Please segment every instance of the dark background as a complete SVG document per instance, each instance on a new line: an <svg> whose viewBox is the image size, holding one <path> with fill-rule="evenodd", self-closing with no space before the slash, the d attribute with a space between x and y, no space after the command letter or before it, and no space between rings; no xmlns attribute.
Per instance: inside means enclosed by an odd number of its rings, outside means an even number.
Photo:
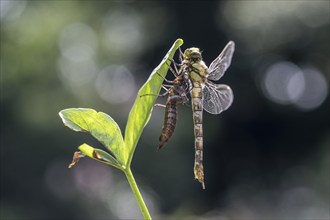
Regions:
<svg viewBox="0 0 330 220"><path fill-rule="evenodd" d="M84 159L70 171L67 167L77 146L83 143L102 148L95 140L85 133L75 133L64 127L57 113L63 109L73 107L87 107L108 113L115 119L123 131L137 91L160 62L176 38L184 39L183 49L194 46L202 49L205 62L208 66L218 55L229 40L235 41L236 49L231 66L220 82L230 85L234 93L234 104L220 115L204 114L204 158L206 191L193 178L194 144L191 106L180 106L177 128L173 137L163 150L156 152L163 121L164 109L155 107L151 118L142 135L133 158L132 169L152 216L157 219L329 219L329 213L329 65L329 1L236 1L178 2L126 1L122 3L114 1L1 1L1 219L132 219L141 218L138 207L122 172L89 159ZM164 103L166 99L159 99L159 103Z"/></svg>

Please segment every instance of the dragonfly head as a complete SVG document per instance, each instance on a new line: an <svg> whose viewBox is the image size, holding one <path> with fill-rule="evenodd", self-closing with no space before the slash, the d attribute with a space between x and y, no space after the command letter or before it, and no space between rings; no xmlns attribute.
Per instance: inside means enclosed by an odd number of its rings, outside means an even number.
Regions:
<svg viewBox="0 0 330 220"><path fill-rule="evenodd" d="M200 49L195 47L191 47L193 48L189 48L185 50L184 54L184 58L191 61L196 61L194 62L202 60L202 57Z"/></svg>

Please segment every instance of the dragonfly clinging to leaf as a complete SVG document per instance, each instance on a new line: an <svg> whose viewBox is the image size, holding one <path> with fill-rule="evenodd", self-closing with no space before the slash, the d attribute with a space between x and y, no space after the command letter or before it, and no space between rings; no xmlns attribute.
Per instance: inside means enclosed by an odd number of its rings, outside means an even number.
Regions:
<svg viewBox="0 0 330 220"><path fill-rule="evenodd" d="M209 67L204 63L200 49L195 47L186 49L183 55L180 74L188 75L191 86L190 92L191 96L194 126L195 146L195 156L194 173L195 177L202 185L203 189L205 189L204 179L203 156L203 120L202 115L203 109L212 114L219 114L223 111L227 110L231 105L233 101L233 93L231 89L228 85L220 84L216 84L208 80L216 81L220 79L228 68L230 66L235 47L234 41L230 41L225 47L218 57L211 63Z"/></svg>

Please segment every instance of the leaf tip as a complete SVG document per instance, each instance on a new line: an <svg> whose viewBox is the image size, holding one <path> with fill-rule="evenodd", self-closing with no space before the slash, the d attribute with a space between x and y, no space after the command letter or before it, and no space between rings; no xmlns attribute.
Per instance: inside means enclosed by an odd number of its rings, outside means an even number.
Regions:
<svg viewBox="0 0 330 220"><path fill-rule="evenodd" d="M176 45L177 43L180 47L184 42L182 38L178 38L176 41Z"/></svg>

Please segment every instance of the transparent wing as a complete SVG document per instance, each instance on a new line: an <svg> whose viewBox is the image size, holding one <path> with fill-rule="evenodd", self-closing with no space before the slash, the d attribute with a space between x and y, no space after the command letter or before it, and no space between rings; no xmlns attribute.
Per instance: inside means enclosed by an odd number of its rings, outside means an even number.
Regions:
<svg viewBox="0 0 330 220"><path fill-rule="evenodd" d="M209 75L208 79L210 79L216 81L220 79L224 74L226 70L227 70L231 63L232 58L235 48L235 43L232 41L230 41L225 47L219 56L210 64L209 69Z"/></svg>
<svg viewBox="0 0 330 220"><path fill-rule="evenodd" d="M214 84L210 82L206 82L206 83L203 89L203 106L204 110L212 114L219 114L223 111L227 110L231 105L233 101L233 93L231 89L228 85L220 84Z"/></svg>

